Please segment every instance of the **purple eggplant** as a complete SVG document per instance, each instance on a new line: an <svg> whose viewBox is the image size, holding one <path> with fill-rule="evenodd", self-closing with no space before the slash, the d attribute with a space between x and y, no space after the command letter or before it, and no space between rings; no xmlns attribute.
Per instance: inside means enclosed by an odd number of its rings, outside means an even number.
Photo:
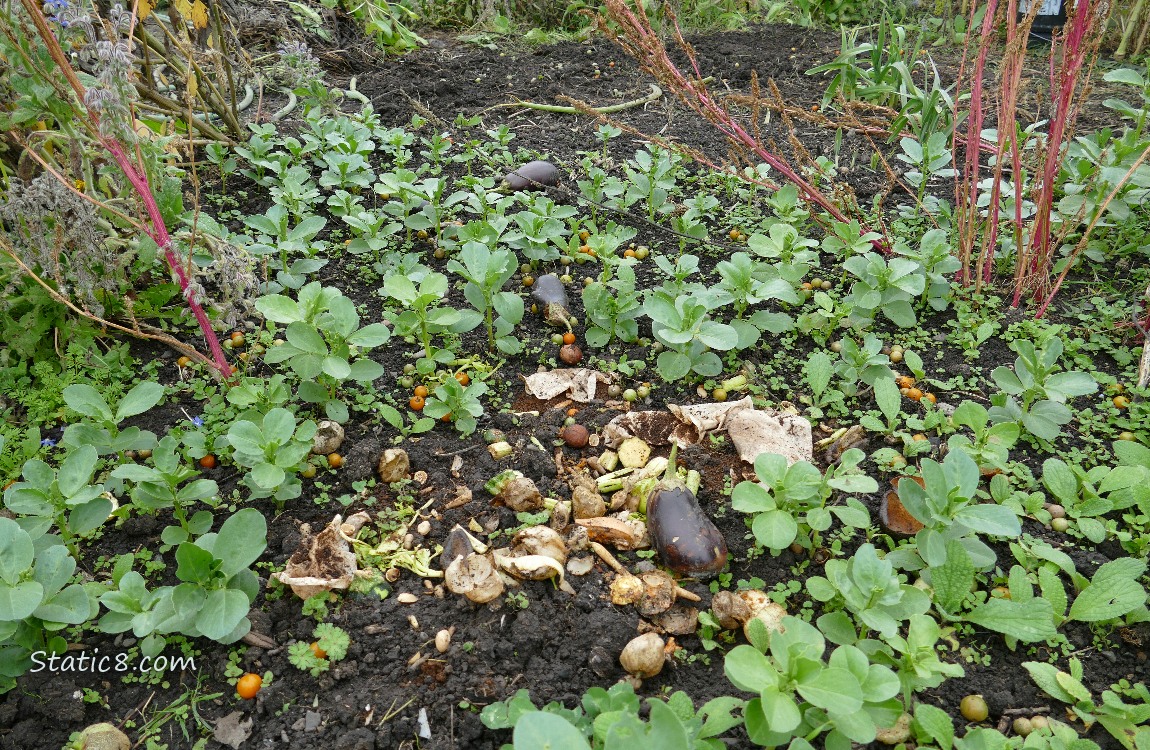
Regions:
<svg viewBox="0 0 1150 750"><path fill-rule="evenodd" d="M545 187L555 187L559 181L559 173L557 168L548 161L536 160L515 169L504 176L502 183L505 188L511 190L539 190Z"/></svg>
<svg viewBox="0 0 1150 750"><path fill-rule="evenodd" d="M726 542L719 530L702 510L694 493L675 474L675 447L673 447L666 475L657 485L646 501L647 523L649 535L662 562L674 572L685 575L707 577L718 574L726 565L728 554Z"/></svg>
<svg viewBox="0 0 1150 750"><path fill-rule="evenodd" d="M540 311L548 324L570 330L572 317L565 288L559 277L554 274L545 274L536 279L532 289L531 295L540 305Z"/></svg>

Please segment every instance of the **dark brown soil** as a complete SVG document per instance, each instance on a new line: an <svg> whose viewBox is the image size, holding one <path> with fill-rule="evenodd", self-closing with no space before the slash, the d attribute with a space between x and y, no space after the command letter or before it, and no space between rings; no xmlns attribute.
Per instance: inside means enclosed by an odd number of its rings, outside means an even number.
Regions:
<svg viewBox="0 0 1150 750"><path fill-rule="evenodd" d="M405 573L385 600L369 595L343 595L327 619L349 631L353 643L347 659L318 680L287 664L286 644L309 638L314 625L290 591L270 602L261 595L253 614L255 629L275 640L277 649L247 648L240 663L244 671L274 670L275 680L251 703L237 700L224 678L228 649L208 642L197 642L196 669L166 676L164 685L124 684L117 675L72 674L28 675L0 703L0 749L59 750L72 732L96 721L130 722L130 735L199 683L201 693L223 693L199 705L199 716L210 723L238 709L255 722L244 748L486 750L510 739L481 725L477 709L527 687L538 704L556 699L572 707L587 687L612 683L622 676L616 657L640 625L635 610L610 605L601 564L590 575L572 579L575 597L544 583L525 583L526 607L521 609L503 598L486 607L428 593L422 579ZM482 114L487 128L506 121L517 135L513 145L548 154L563 166L575 163L578 152L596 150L595 123L586 118L499 106L516 98L552 104L561 93L597 105L635 99L648 92L648 79L609 41L592 41L502 53L439 40L430 49L368 67L347 61L386 124L406 124L418 109L450 123L457 114ZM777 83L789 104L804 108L817 101L822 89L803 72L834 57L839 35L787 27L763 27L693 39L703 75L716 75L715 90L747 88L752 70ZM440 542L456 522L508 528L518 525L512 512L491 506L481 484L501 469L483 449L478 435L463 440L444 426L406 444L414 468L429 475L419 494L438 513L427 542ZM1019 663L1043 656L1042 649L1007 650L1000 635L977 632L961 641L978 652L963 655L967 674L919 697L956 713L960 697L972 692L986 695L995 724L1008 709L1062 712L1038 691ZM741 515L727 509L720 489L736 463L729 446L695 448L682 457L705 475L701 503L716 520L730 547L733 581L761 578L767 589L796 578L791 566L803 565L802 578L819 572L818 566L787 553L748 560L748 532ZM550 454L531 448L530 437L549 447L565 414L544 406L538 415L491 413L482 425L503 428L516 448L515 467L537 481L544 494L567 495ZM1089 628L1068 629L1095 692L1122 676L1134 681L1150 678L1138 631L1098 645ZM722 674L722 654L703 651L694 635L678 639L686 656L642 687L644 697L685 689L698 703L733 690ZM666 98L619 116L639 130L677 139L721 163L727 156L727 144L709 125ZM320 527L336 512L346 515L363 506L316 505L314 488L280 515L267 502L255 503L269 519L268 549L261 561L280 567L298 546L301 522ZM355 414L346 439L346 468L327 480L331 498L351 492L351 483L371 475L375 458L395 434ZM134 517L96 543L96 555L155 547L164 520ZM507 402L521 396L517 376L554 356L541 323L531 322L520 333L534 347L501 370ZM319 276L378 313L379 300L361 289L355 271L332 264ZM834 132L800 123L795 135L812 154L834 156ZM169 403L148 416L148 427L160 433L198 405L186 391L181 404ZM189 740L176 720L164 724L155 737L172 749L192 747L196 732L189 718ZM126 651L130 641L87 632L77 640L105 654ZM987 371L1014 358L1004 346L987 346L978 365ZM605 423L616 412L599 401L577 415L588 426ZM865 205L884 185L861 172L852 187ZM842 151L865 165L870 156L861 137L849 135ZM1078 561L1084 574L1121 550L1100 548ZM456 627L449 653L437 655L431 642L438 629ZM694 398L685 388L662 388L650 406ZM476 496L468 506L446 510L458 484L470 487ZM397 347L381 354L390 376L396 376L407 355ZM641 143L625 135L613 145L617 156L628 157ZM231 468L209 472L226 491L236 479ZM80 701L85 687L99 691L110 708ZM962 360L948 355L935 375L943 380ZM706 608L711 593L703 582L682 584L701 595ZM385 509L393 499L381 491L367 510ZM998 549L1000 565L1008 569L1011 555L1005 544ZM802 591L787 602L792 613L803 607ZM398 603L402 591L420 596L414 605ZM419 739L421 714L425 716L431 738ZM1108 736L1096 729L1090 737L1107 748ZM465 459L456 477L451 468L457 454ZM1030 523L1025 531L1041 536L1046 530ZM720 243L708 251L717 258L726 251ZM865 500L877 518L877 496ZM771 393L776 401L794 397L795 393ZM750 746L736 735L730 747ZM650 228L652 242L667 240ZM466 342L479 352L479 339Z"/></svg>

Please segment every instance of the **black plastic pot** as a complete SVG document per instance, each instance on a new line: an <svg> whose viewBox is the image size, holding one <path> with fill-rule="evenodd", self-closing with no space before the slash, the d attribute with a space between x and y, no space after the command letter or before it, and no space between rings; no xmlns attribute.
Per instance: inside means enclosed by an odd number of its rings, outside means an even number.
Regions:
<svg viewBox="0 0 1150 750"><path fill-rule="evenodd" d="M1066 5L1069 0L1019 0L1019 12L1020 18L1026 15L1030 7L1030 2L1036 2L1040 4L1039 11L1034 20L1031 30L1031 36L1049 42L1054 31L1063 27L1066 22Z"/></svg>

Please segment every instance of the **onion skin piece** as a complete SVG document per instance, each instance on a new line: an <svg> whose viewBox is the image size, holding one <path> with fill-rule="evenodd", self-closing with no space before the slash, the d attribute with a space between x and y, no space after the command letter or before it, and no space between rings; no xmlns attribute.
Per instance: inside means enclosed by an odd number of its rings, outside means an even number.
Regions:
<svg viewBox="0 0 1150 750"><path fill-rule="evenodd" d="M557 186L559 179L559 173L556 167L548 161L535 160L513 170L505 175L502 182L507 189L514 190L539 190L547 186Z"/></svg>
<svg viewBox="0 0 1150 750"><path fill-rule="evenodd" d="M649 535L663 563L678 574L698 576L711 576L720 572L726 564L728 555L725 539L714 524L701 509L694 494L683 486L662 486L647 499L647 521Z"/></svg>

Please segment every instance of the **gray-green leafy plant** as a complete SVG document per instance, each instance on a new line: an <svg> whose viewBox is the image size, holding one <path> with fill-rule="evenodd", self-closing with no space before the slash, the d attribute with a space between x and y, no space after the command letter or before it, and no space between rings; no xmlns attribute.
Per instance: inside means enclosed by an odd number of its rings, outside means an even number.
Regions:
<svg viewBox="0 0 1150 750"><path fill-rule="evenodd" d="M661 289L648 294L644 304L644 312L652 321L652 332L655 338L667 348L658 357L657 364L660 374L668 381L676 381L691 375L711 377L721 374L723 368L722 361L714 351L726 351L736 347L739 339L737 331L730 326L710 319L710 312L721 305L721 300L714 294L670 296Z"/></svg>
<svg viewBox="0 0 1150 750"><path fill-rule="evenodd" d="M833 404L843 404L844 394L838 388L829 388L834 372L834 363L828 354L820 349L816 349L809 357L805 366L802 370L803 377L811 391L810 402L813 407L819 410L818 417L822 415L822 410Z"/></svg>
<svg viewBox="0 0 1150 750"><path fill-rule="evenodd" d="M965 435L953 435L948 441L949 450L962 450L972 457L982 470L992 470L1005 471L1010 451L1020 436L1020 425L1011 421L991 425L988 409L968 399L956 407L950 419L954 427L967 427L973 432L972 438Z"/></svg>
<svg viewBox="0 0 1150 750"><path fill-rule="evenodd" d="M565 237L569 234L565 222L577 214L577 210L572 206L558 205L545 196L535 196L530 199L530 204L527 210L518 212L510 217L516 223L516 228L506 234L504 238L508 245L517 250L535 266L540 263L558 260L561 250L566 248Z"/></svg>
<svg viewBox="0 0 1150 750"><path fill-rule="evenodd" d="M751 620L751 645L738 645L725 656L724 671L729 680L738 688L756 695L744 708L744 720L748 736L755 745L766 747L786 746L799 737L802 748L825 732L826 747L847 747L852 743L869 743L875 739L877 728L891 726L903 712L903 706L897 697L900 691L900 680L889 667L873 663L861 649L851 645L838 646L825 658L826 641L816 627L795 617L783 617L780 630L768 633L760 620Z"/></svg>
<svg viewBox="0 0 1150 750"><path fill-rule="evenodd" d="M843 302L851 305L851 320L863 324L870 324L879 312L893 323L904 328L912 327L918 322L912 303L926 290L926 277L922 266L918 261L898 256L885 257L871 250L849 257L843 264L844 269L857 279Z"/></svg>
<svg viewBox="0 0 1150 750"><path fill-rule="evenodd" d="M881 352L883 344L875 335L867 333L861 345L849 337L842 338L839 362L835 362L835 371L840 379L838 387L847 397L857 395L859 382L869 386L874 386L878 380L893 380L894 374L889 366L890 358Z"/></svg>
<svg viewBox="0 0 1150 750"><path fill-rule="evenodd" d="M252 493L251 498L272 497L281 508L289 500L299 497L303 487L296 474L305 469L312 446L312 439L316 431L316 425L311 419L297 425L295 414L286 409L278 407L270 410L259 422L238 420L231 425L227 434L227 442L231 449L234 462L248 470L241 481Z"/></svg>
<svg viewBox="0 0 1150 750"><path fill-rule="evenodd" d="M317 281L300 288L296 301L284 295L266 295L256 300L256 309L270 321L286 326L283 345L269 347L264 360L270 364L286 363L300 379L298 394L304 402L323 404L328 417L340 423L348 420L347 406L338 396L339 387L347 380L367 384L383 375L382 365L362 355L371 349L387 342L391 332L382 322L360 327L360 318L354 303L335 288L321 286Z"/></svg>
<svg viewBox="0 0 1150 750"><path fill-rule="evenodd" d="M157 440L155 434L133 425L122 430L118 426L125 420L151 410L164 396L164 387L157 383L145 381L132 388L113 408L98 390L88 384L73 384L64 388L63 396L70 409L87 418L83 421L71 424L64 430L63 443L71 447L92 446L100 455L152 448Z"/></svg>
<svg viewBox="0 0 1150 750"><path fill-rule="evenodd" d="M401 311L392 317L395 333L402 336L415 336L423 348L416 364L417 371L426 374L433 372L438 365L449 364L456 356L450 348L433 346L433 338L466 331L478 324L478 319L465 320L459 310L444 305L450 283L444 274L424 270L423 278L414 278L404 275L391 275L386 279L383 290L389 299L396 303Z"/></svg>
<svg viewBox="0 0 1150 750"><path fill-rule="evenodd" d="M825 475L810 462L798 461L788 466L786 457L765 452L755 459L755 470L758 481L747 480L736 485L732 494L732 509L753 515L749 522L757 544L776 554L796 541L806 549L817 547L820 534L830 529L834 516L851 528L866 528L871 520L864 506L856 500L848 499L846 505L825 505L834 491L862 494L877 492L877 482L859 471L857 467L866 455L856 448L844 452L838 465L829 467Z"/></svg>
<svg viewBox="0 0 1150 750"><path fill-rule="evenodd" d="M423 411L430 419L440 419L446 417L455 424L456 428L465 436L473 433L477 426L477 419L485 413L481 398L488 390L487 384L477 380L470 382L466 387L454 377L449 377L429 394Z"/></svg>
<svg viewBox="0 0 1150 750"><path fill-rule="evenodd" d="M756 344L763 330L779 335L793 328L793 320L784 313L774 313L767 310L760 310L745 318L747 307L774 300L789 304L797 304L799 299L795 289L795 278L784 278L779 267L755 260L747 253L737 251L728 260L720 261L715 267L721 278L718 287L722 303L732 305L736 314L730 324L738 335L737 349L746 349ZM806 267L786 267L793 275L800 279Z"/></svg>
<svg viewBox="0 0 1150 750"><path fill-rule="evenodd" d="M641 200L645 202L649 220L653 222L658 214L669 213L672 207L668 199L671 192L676 189L676 176L681 158L673 152L652 145L650 151L637 151L634 160L628 161L624 167L627 183L626 191L622 198L623 207L628 207Z"/></svg>
<svg viewBox="0 0 1150 750"><path fill-rule="evenodd" d="M1057 502L1063 506L1068 517L1075 522L1079 530L1086 538L1095 543L1101 543L1106 537L1106 528L1100 517L1114 510L1125 508L1133 501L1135 491L1142 492L1138 487L1140 473L1128 466L1096 466L1088 470L1076 465L1070 465L1058 457L1045 460L1042 469L1042 483Z"/></svg>
<svg viewBox="0 0 1150 750"><path fill-rule="evenodd" d="M7 508L18 516L17 520L21 527L38 541L55 525L69 551L76 552L79 539L87 537L107 520L113 509L112 501L104 494L104 485L91 483L99 460L96 449L88 445L70 451L56 470L40 459L29 460L22 466L22 481L15 483L4 492L4 501Z"/></svg>
<svg viewBox="0 0 1150 750"><path fill-rule="evenodd" d="M223 523L218 532L210 532L180 544L175 551L177 585L149 590L143 576L134 571L127 571L115 582L116 588L103 594L99 600L108 611L99 620L100 630L109 633L132 632L141 642L142 653L155 656L164 646L163 634L179 633L191 637L204 637L226 644L236 642L250 631L249 610L259 591L258 577L250 568L266 548L266 520L255 508L245 508L236 512Z"/></svg>
<svg viewBox="0 0 1150 750"><path fill-rule="evenodd" d="M902 628L883 637L881 641L861 637L852 619L843 611L825 613L817 621L819 629L829 641L839 645L856 645L871 657L873 662L890 667L898 675L904 704L909 706L914 692L937 687L947 678L965 676L962 665L945 661L940 657L938 645L943 635L942 629L936 619L926 614L913 614L908 617L904 637Z"/></svg>
<svg viewBox="0 0 1150 750"><path fill-rule="evenodd" d="M449 261L448 270L459 275L465 280L464 295L473 310L460 312L463 317L460 325L472 328L482 321L486 329L489 351L515 355L521 348L521 342L511 333L524 316L524 304L521 295L502 289L518 268L514 254L505 250L494 250L479 241L468 241L463 244L457 259Z"/></svg>
<svg viewBox="0 0 1150 750"><path fill-rule="evenodd" d="M832 607L843 607L868 628L887 638L895 635L902 624L912 616L925 614L931 607L930 597L920 589L906 583L905 577L895 573L892 563L880 557L872 544L863 544L849 559L832 559L825 564L826 577L812 576L807 581L807 588L813 598Z"/></svg>
<svg viewBox="0 0 1150 750"><path fill-rule="evenodd" d="M71 582L77 566L75 560L66 547L51 537L34 538L12 519L0 517L0 694L15 687L15 679L31 668L33 652L63 653L68 642L61 632L66 626L82 624L97 614L98 606L83 584Z"/></svg>
<svg viewBox="0 0 1150 750"><path fill-rule="evenodd" d="M1018 354L1012 370L1004 366L996 367L991 377L1002 392L991 397L992 407L989 411L990 419L996 423L1017 422L1031 434L1043 440L1052 440L1060 434L1063 426L1071 421L1073 413L1066 403L1071 398L1091 394L1097 390L1097 382L1088 373L1077 371L1058 372L1061 368L1058 362L1064 347L1060 337L1054 336L1042 348L1036 348L1033 342L1023 339L1012 342L1009 347Z"/></svg>
<svg viewBox="0 0 1150 750"><path fill-rule="evenodd" d="M1091 692L1083 683L1083 671L1080 659L1073 657L1069 659L1069 672L1063 672L1050 664L1042 662L1024 662L1023 666L1028 671L1038 687L1053 698L1069 705L1072 712L1086 724L1099 723L1128 750L1136 750L1150 744L1150 729L1146 725L1150 718L1150 692L1143 683L1137 683L1131 691L1139 702L1129 703L1113 690L1103 690L1100 702L1096 702Z"/></svg>
<svg viewBox="0 0 1150 750"><path fill-rule="evenodd" d="M892 554L899 556L895 564L904 569L936 568L947 563L949 542L957 542L965 549L978 571L992 567L997 557L989 546L979 538L980 534L1013 538L1021 533L1021 525L1016 515L1008 508L991 503L980 503L977 496L981 473L975 461L962 450L949 451L942 463L925 458L920 465L924 487L913 481L901 481L898 488L899 499L908 512L924 526L915 537L914 551L901 549Z"/></svg>
<svg viewBox="0 0 1150 750"><path fill-rule="evenodd" d="M680 690L663 699L653 698L648 700L650 711L646 722L639 717L640 701L630 684L621 681L607 689L592 686L582 697L581 705L570 710L555 701L536 708L527 690L520 690L510 698L485 707L480 717L485 726L494 729L513 729L513 743L503 746L502 750L625 750L638 747L665 750L721 750L727 746L718 736L740 724L742 720L732 713L744 705L740 699L724 696L715 698L696 710L690 698Z"/></svg>
<svg viewBox="0 0 1150 750"><path fill-rule="evenodd" d="M177 524L166 528L160 535L165 544L173 545L185 541L192 536L204 533L211 527L212 515L209 511L200 511L189 517L189 509L198 502L211 500L219 492L215 480L198 478L200 472L191 467L178 450L179 442L169 434L159 441L149 460L150 464L126 463L119 465L112 473L113 477L126 480L133 484L131 492L133 506L145 512L152 513L171 507Z"/></svg>
<svg viewBox="0 0 1150 750"><path fill-rule="evenodd" d="M637 340L639 332L638 319L643 310L642 295L636 289L636 276L632 263L621 263L615 270L613 277L607 280L599 279L584 287L582 294L583 305L588 321L584 337L588 344L595 347L605 347L614 339L629 343Z"/></svg>

